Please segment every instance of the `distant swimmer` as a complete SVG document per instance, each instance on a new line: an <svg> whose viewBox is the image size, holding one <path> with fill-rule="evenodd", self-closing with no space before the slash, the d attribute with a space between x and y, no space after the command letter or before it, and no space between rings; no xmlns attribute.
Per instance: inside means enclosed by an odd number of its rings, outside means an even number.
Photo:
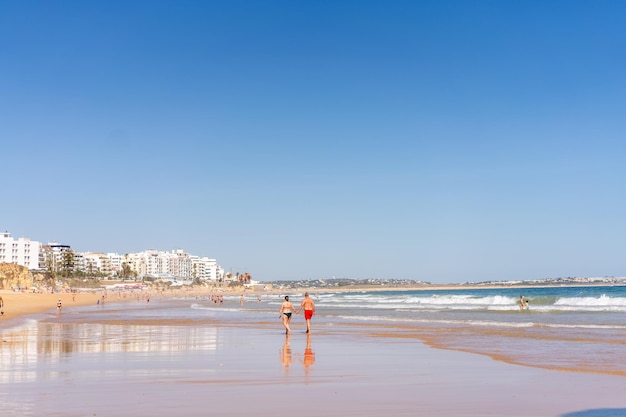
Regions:
<svg viewBox="0 0 626 417"><path fill-rule="evenodd" d="M526 306L526 303L523 295L520 295L519 302L519 307L520 311L524 310Z"/></svg>

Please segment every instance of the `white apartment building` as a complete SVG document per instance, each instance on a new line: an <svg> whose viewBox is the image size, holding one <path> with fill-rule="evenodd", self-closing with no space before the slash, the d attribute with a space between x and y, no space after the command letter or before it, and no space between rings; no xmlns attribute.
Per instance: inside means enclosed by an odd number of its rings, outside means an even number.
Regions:
<svg viewBox="0 0 626 417"><path fill-rule="evenodd" d="M193 256L179 249L169 252L153 250L149 250L137 253L126 254L123 259L139 276L151 275L150 276L172 275L181 280L189 280L194 279L218 281L223 275L223 270L217 264L216 260L205 257L201 258L197 256Z"/></svg>
<svg viewBox="0 0 626 417"><path fill-rule="evenodd" d="M193 270L193 266L191 257L192 256L179 249L174 251L170 254L169 267L168 272L173 275L177 277L185 280L192 279Z"/></svg>
<svg viewBox="0 0 626 417"><path fill-rule="evenodd" d="M142 252L129 254L126 256L127 262L133 271L134 271L140 276L150 275L155 276L166 274L169 274L169 264L170 258L169 253L155 250L147 250Z"/></svg>
<svg viewBox="0 0 626 417"><path fill-rule="evenodd" d="M42 261L40 265L42 269L46 269L50 268L54 271L60 271L63 266L63 259L64 253L71 251L71 247L68 245L62 245L56 242L50 242L46 245L41 245L42 256ZM83 270L84 266L84 259L82 254L74 253L73 263L74 263L72 270Z"/></svg>
<svg viewBox="0 0 626 417"><path fill-rule="evenodd" d="M27 267L30 269L39 269L40 258L42 251L42 246L40 242L34 241L27 238L22 238L16 239L12 238L9 232L0 233L0 263L11 263Z"/></svg>
<svg viewBox="0 0 626 417"><path fill-rule="evenodd" d="M101 273L109 276L120 272L124 262L141 277L147 275L157 276L170 275L182 280L219 281L223 280L224 272L215 259L191 255L179 249L170 252L154 250L147 250L142 252L120 255L116 253L84 252L73 252L73 271L83 271L87 273ZM46 245L26 238L13 239L9 232L0 233L0 263L11 263L27 267L33 270L50 268L54 271L60 271L63 267L64 254L72 249L69 245L62 245L56 242L50 242Z"/></svg>
<svg viewBox="0 0 626 417"><path fill-rule="evenodd" d="M101 273L107 276L111 275L111 261L108 256L103 253L95 252L86 252L81 254L84 260L84 266L81 270L85 272L90 274Z"/></svg>
<svg viewBox="0 0 626 417"><path fill-rule="evenodd" d="M219 270L221 269L217 264L217 260L206 257L191 256L192 266L192 278L196 279L196 278L202 281L217 281L221 279L222 275L218 274Z"/></svg>
<svg viewBox="0 0 626 417"><path fill-rule="evenodd" d="M107 253L106 255L109 260L111 267L111 272L116 274L120 272L122 269L122 265L125 261L124 256L121 255L116 253Z"/></svg>

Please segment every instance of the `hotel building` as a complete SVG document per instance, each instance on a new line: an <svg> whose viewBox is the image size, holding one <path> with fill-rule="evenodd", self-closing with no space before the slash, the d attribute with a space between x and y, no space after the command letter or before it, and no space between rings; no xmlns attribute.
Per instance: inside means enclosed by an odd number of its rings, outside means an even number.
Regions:
<svg viewBox="0 0 626 417"><path fill-rule="evenodd" d="M0 233L0 263L9 263L23 266L35 270L40 268L40 259L42 255L41 244L42 243L25 238L14 239L9 232Z"/></svg>

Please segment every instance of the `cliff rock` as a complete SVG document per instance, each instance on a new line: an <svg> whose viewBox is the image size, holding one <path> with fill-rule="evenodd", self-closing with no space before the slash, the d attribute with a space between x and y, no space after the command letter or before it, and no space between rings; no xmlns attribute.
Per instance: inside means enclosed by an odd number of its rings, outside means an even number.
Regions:
<svg viewBox="0 0 626 417"><path fill-rule="evenodd" d="M4 263L0 263L0 289L10 289L15 286L22 287L31 287L34 281L34 277L27 267L13 264Z"/></svg>

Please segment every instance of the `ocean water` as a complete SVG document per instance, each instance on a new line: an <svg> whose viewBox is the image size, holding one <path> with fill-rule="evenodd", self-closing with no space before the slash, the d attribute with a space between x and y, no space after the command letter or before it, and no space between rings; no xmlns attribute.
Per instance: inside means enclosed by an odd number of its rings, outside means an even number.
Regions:
<svg viewBox="0 0 626 417"><path fill-rule="evenodd" d="M265 397L274 398L287 384L319 382L320 395L327 395L326 384L343 388L348 380L360 399L359 384L366 380L383 384L398 383L396 403L401 407L406 396L401 394L406 384L414 384L414 375L426 372L429 380L438 379L447 387L451 378L473 379L475 375L451 372L443 357L434 355L431 363L424 344L434 348L470 352L475 356L451 357L466 370L469 359L477 373L489 358L526 367L589 373L590 377L623 379L626 374L626 286L598 287L519 288L394 291L311 292L318 313L312 319L313 336L304 334L305 324L302 315L292 317L292 336L285 337L278 311L284 295L288 295L296 307L304 295L297 293L259 296L247 294L242 305L239 296L226 296L223 303L214 304L208 296L152 297L152 302L136 301L79 307L67 306L61 315L51 311L2 328L0 355L0 398L5 416L43 416L50 417L128 415L133 416L205 415L208 391L211 401L230 398L240 409L239 416L255 412L254 402L239 404L234 396L258 395L257 401L267 407ZM485 410L466 407L444 415L483 416ZM600 405L621 405L619 395L597 400ZM395 411L409 415L425 401L417 398L413 405ZM529 300L529 309L520 311L518 301L520 294ZM501 384L517 386L515 379L506 378L489 389L497 390ZM437 388L433 385L433 408L424 416L441 407L441 399L435 400ZM527 416L556 415L536 411ZM469 393L466 405L476 404ZM329 410L319 409L314 415L323 414ZM518 367L514 375L525 375ZM365 380L361 372L372 373ZM574 384L573 389L588 389Z"/></svg>
<svg viewBox="0 0 626 417"><path fill-rule="evenodd" d="M517 288L389 291L327 292L311 292L317 310L312 322L313 332L330 335L349 332L367 337L412 338L433 347L471 352L507 362L544 368L622 375L626 376L626 286L594 286L588 287ZM19 346L18 361L26 357L36 357L43 351L97 351L106 345L108 349L187 351L216 349L219 343L215 335L215 327L247 327L280 334L284 332L278 310L284 295L289 295L296 308L303 294L287 293L281 295L247 294L242 305L239 296L226 296L223 303L216 304L208 297L153 298L151 303L142 302L108 303L104 305L65 309L61 317L54 313L44 314L22 324L15 336L5 330L3 337L5 343L0 353L0 361L9 368L16 364L15 353L6 347ZM293 316L291 327L294 333L303 332L305 325L302 315ZM520 294L529 301L529 309L520 311L518 304Z"/></svg>
<svg viewBox="0 0 626 417"><path fill-rule="evenodd" d="M577 286L573 287L475 289L387 291L329 292L311 293L318 309L313 325L323 330L339 325L368 330L380 336L397 337L414 337L434 347L467 351L488 356L502 361L545 368L626 375L626 286ZM238 297L227 299L227 306L200 301L191 304L191 309L215 315L226 321L252 321L267 317L270 322L283 297L263 297L261 304L251 297L242 305L237 305ZM519 310L519 296L529 301L527 309ZM296 306L303 294L289 294ZM292 326L296 329L303 318L295 317Z"/></svg>
<svg viewBox="0 0 626 417"><path fill-rule="evenodd" d="M622 332L626 331L626 287L619 286L587 287L519 288L387 291L329 292L310 292L317 306L317 320L327 325L334 323L369 323L381 325L418 325L422 326L445 325L470 328L479 327L577 329L586 331L593 329ZM246 320L272 317L273 310L278 310L283 296L262 296L260 304L252 295L247 295L245 304L239 305L239 296L227 297L223 305L216 305L207 299L194 300L191 304L191 309L220 315L224 320ZM520 295L530 302L528 309L520 311L518 302ZM287 293L296 306L302 298L302 294Z"/></svg>

